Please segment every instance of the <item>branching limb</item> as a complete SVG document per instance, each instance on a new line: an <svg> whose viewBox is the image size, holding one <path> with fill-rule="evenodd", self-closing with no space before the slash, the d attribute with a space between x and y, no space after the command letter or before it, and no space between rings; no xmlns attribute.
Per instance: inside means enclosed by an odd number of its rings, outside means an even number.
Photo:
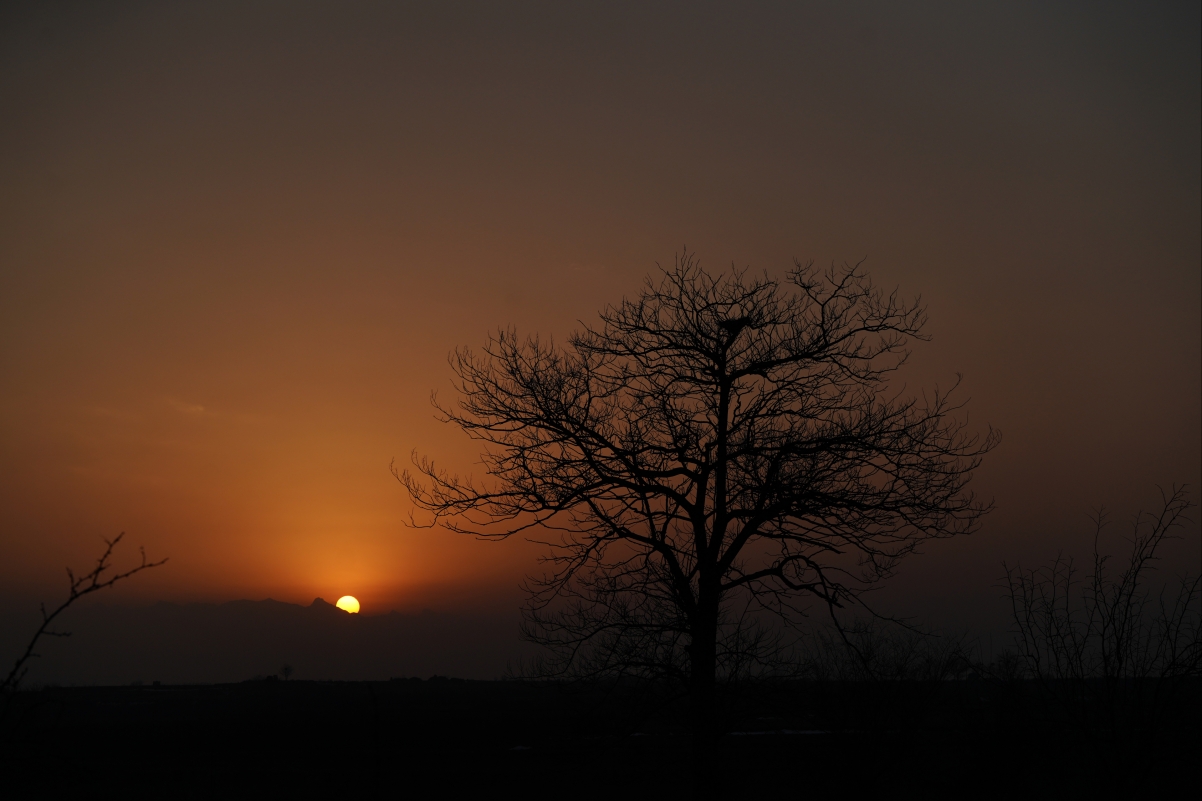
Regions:
<svg viewBox="0 0 1202 801"><path fill-rule="evenodd" d="M42 622L31 638L25 650L18 658L9 673L0 684L0 694L17 690L28 669L28 662L39 655L34 651L42 637L69 637L71 632L55 631L52 624L58 617L81 598L87 595L107 588L140 572L164 564L168 559L152 562L147 559L144 549L140 547L141 562L128 570L105 576L112 567L110 562L115 548L124 536L124 532L111 540L105 540L106 548L90 572L77 577L69 567L67 571L70 584L68 596L58 607L47 613L44 603L41 608Z"/></svg>

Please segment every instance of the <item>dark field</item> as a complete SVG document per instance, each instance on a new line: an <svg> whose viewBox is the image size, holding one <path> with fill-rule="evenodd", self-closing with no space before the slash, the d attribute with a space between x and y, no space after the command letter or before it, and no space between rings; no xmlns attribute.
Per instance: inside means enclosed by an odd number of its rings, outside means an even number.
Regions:
<svg viewBox="0 0 1202 801"><path fill-rule="evenodd" d="M5 719L1 795L102 791L134 797L419 797L513 794L526 798L690 797L689 742L682 707L658 692L515 682L478 682L436 678L367 682L255 681L228 685L50 688L16 694ZM1076 722L1029 683L971 680L924 683L801 683L744 686L727 697L728 731L721 744L723 798L782 792L786 797L890 795L906 793L993 798L1052 794L1068 797L1149 796L1197 786L1200 746L1198 685L1183 686L1152 724Z"/></svg>

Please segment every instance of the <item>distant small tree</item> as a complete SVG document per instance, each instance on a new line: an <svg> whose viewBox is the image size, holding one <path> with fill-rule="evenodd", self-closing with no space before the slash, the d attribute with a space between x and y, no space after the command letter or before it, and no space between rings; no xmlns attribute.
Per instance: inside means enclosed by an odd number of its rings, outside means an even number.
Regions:
<svg viewBox="0 0 1202 801"><path fill-rule="evenodd" d="M1182 682L1202 676L1202 576L1185 574L1155 587L1151 579L1163 545L1177 536L1191 506L1184 488L1176 487L1163 495L1159 511L1139 512L1131 522L1126 559L1116 567L1101 543L1109 521L1104 509L1093 516L1093 550L1088 572L1083 577L1072 558L1062 554L1047 565L1034 569L1005 565L1005 585L1011 606L1018 650L1026 676L1034 678L1071 724L1084 730L1095 743L1108 771L1132 768L1131 753L1115 760L1114 747L1130 752L1131 737L1138 738L1145 757L1153 753L1162 717L1170 710Z"/></svg>
<svg viewBox="0 0 1202 801"><path fill-rule="evenodd" d="M47 612L44 603L41 608L42 622L33 634L26 647L0 685L0 697L16 690L27 673L29 660L37 657L36 648L43 637L69 637L71 632L58 631L53 628L55 620L82 597L112 586L145 570L159 566L166 562L167 558L154 562L148 561L144 549L140 548L141 562L130 569L106 576L112 568L110 562L115 548L124 537L123 532L112 540L105 540L106 548L91 571L78 577L68 568L69 589L67 597L53 611Z"/></svg>
<svg viewBox="0 0 1202 801"><path fill-rule="evenodd" d="M501 329L479 353L460 348L450 358L460 399L455 407L435 403L440 416L482 443L486 482L459 477L414 454L415 471L394 471L416 505L450 530L500 539L524 532L550 533L549 573L532 581L525 634L550 649L544 666L552 674L671 677L686 687L694 717L694 749L703 773L712 769L716 683L773 657L775 638L754 621L758 613L794 618L810 598L832 611L855 602L925 540L971 532L989 507L966 490L971 472L999 439L993 430L982 438L967 431L949 392L904 398L888 381L907 358L907 342L925 339L922 304L876 289L860 265L823 270L798 262L782 281L736 269L714 276L687 254L634 297L601 312L600 321L569 336L566 347Z"/></svg>

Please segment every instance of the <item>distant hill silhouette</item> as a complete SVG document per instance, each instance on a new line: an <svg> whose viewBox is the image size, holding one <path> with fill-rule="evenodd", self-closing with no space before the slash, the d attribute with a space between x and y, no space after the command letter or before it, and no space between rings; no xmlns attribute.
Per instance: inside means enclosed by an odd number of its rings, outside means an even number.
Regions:
<svg viewBox="0 0 1202 801"><path fill-rule="evenodd" d="M28 678L35 684L127 684L132 682L193 683L230 682L277 674L285 664L293 667L293 679L357 680L441 674L466 678L498 678L508 663L526 652L517 635L517 609L494 615L423 612L415 614L350 615L318 597L308 607L274 600L240 600L220 604L160 602L146 607L85 606L73 611L64 626L73 636L46 643ZM16 631L22 628L7 620L3 627Z"/></svg>

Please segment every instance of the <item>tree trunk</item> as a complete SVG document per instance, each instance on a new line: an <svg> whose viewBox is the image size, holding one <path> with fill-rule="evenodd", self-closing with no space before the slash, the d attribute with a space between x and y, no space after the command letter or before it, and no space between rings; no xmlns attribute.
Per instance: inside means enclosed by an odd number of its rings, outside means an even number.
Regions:
<svg viewBox="0 0 1202 801"><path fill-rule="evenodd" d="M692 728L692 762L695 799L717 798L720 773L717 763L717 746L718 732L716 716L716 662L717 612L716 606L711 615L708 611L699 614L693 628L690 650L691 662L690 687L690 708Z"/></svg>

